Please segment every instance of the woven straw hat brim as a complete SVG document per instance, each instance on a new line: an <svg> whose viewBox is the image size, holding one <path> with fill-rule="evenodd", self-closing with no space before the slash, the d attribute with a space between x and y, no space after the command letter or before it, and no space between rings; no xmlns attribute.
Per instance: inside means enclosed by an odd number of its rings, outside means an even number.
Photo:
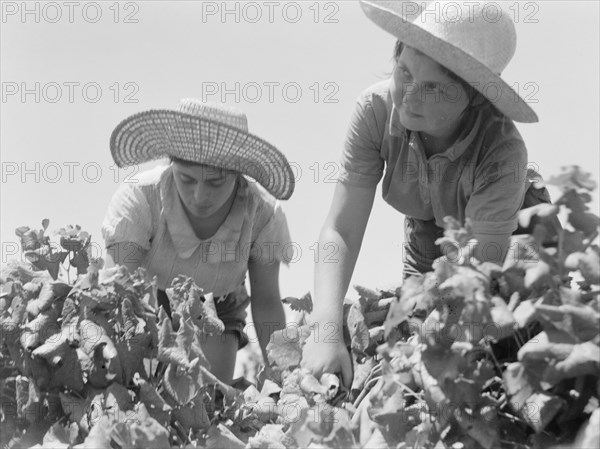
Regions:
<svg viewBox="0 0 600 449"><path fill-rule="evenodd" d="M433 35L419 26L385 7L365 0L361 0L361 6L366 16L381 28L392 35L405 44L416 49L448 69L470 84L483 95L499 110L514 121L528 123L538 122L538 117L534 110L497 74L469 54L449 43Z"/></svg>
<svg viewBox="0 0 600 449"><path fill-rule="evenodd" d="M118 167L135 165L170 156L201 164L209 165L238 172L253 178L275 197L284 200L289 199L293 193L295 185L293 172L285 156L272 145L260 138L237 128L215 121L171 110L149 110L132 115L117 125L110 138L110 148L113 159Z"/></svg>

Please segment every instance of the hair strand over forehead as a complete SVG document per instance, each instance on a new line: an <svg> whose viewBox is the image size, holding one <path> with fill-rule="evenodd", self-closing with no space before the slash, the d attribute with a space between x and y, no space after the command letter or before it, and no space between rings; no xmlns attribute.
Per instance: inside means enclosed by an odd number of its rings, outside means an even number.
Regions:
<svg viewBox="0 0 600 449"><path fill-rule="evenodd" d="M202 167L213 172L220 172L224 175L231 174L239 175L240 173L238 171L225 169L221 167L213 166L215 165L204 164L179 158L174 156L169 156L171 163L176 163L188 167Z"/></svg>

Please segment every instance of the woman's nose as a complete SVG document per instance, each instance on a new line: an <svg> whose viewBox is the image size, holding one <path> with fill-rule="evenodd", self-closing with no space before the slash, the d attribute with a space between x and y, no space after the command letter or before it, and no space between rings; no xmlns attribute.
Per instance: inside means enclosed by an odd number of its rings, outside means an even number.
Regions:
<svg viewBox="0 0 600 449"><path fill-rule="evenodd" d="M403 91L403 95L402 99L404 103L409 104L413 104L419 101L419 95L420 97L419 90L417 84L413 82L404 83L402 87Z"/></svg>
<svg viewBox="0 0 600 449"><path fill-rule="evenodd" d="M200 182L195 185L193 193L193 197L195 202L199 203L204 197L206 192L202 183L201 184Z"/></svg>

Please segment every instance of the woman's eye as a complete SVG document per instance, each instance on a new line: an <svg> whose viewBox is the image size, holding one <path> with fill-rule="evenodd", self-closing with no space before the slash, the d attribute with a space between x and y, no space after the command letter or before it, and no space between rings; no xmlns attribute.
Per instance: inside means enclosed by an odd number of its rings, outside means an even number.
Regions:
<svg viewBox="0 0 600 449"><path fill-rule="evenodd" d="M436 83L424 83L423 87L426 92L428 92L437 93L439 90L439 85Z"/></svg>
<svg viewBox="0 0 600 449"><path fill-rule="evenodd" d="M397 68L400 75L403 79L410 79L411 75L409 71L404 67L402 66L398 66Z"/></svg>
<svg viewBox="0 0 600 449"><path fill-rule="evenodd" d="M209 185L213 187L219 187L223 185L225 181L224 179L215 179L217 180L213 180L209 181Z"/></svg>

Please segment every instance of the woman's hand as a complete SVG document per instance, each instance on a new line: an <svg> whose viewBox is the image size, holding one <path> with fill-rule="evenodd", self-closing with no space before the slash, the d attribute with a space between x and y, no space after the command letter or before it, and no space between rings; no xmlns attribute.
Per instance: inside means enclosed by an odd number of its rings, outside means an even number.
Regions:
<svg viewBox="0 0 600 449"><path fill-rule="evenodd" d="M316 335L313 331L303 348L302 361L302 367L311 371L314 376L318 378L324 373L341 374L344 385L349 388L352 384L353 372L351 359L341 336L332 338L326 334L332 331L319 331Z"/></svg>
<svg viewBox="0 0 600 449"><path fill-rule="evenodd" d="M313 332L303 351L303 365L317 376L325 372L336 373L341 372L344 384L349 387L352 381L352 368L350 358L343 341L342 328L342 304L351 279L375 196L376 187L358 187L337 183L329 214L319 237L319 248L327 246L335 248L335 256L317 260L315 267L313 305L313 311L307 318L319 333Z"/></svg>

